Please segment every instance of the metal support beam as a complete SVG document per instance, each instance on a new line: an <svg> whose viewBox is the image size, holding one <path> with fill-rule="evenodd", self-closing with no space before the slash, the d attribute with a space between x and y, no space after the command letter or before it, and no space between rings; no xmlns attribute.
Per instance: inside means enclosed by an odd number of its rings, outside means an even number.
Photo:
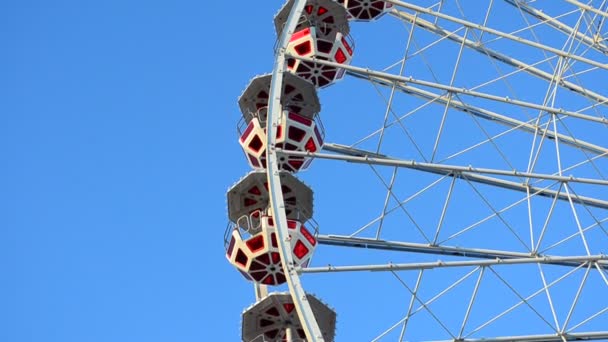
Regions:
<svg viewBox="0 0 608 342"><path fill-rule="evenodd" d="M329 235L320 235L316 238L319 244L343 247L353 247L357 248L381 250L440 255L485 259L512 259L535 258L539 256L533 256L528 253L498 250L471 248L465 248L441 245L432 246L427 244L414 243L410 242L392 241L347 236ZM577 267L581 265L581 262L551 262L549 263L565 266ZM608 266L608 262L604 261L598 261L598 265Z"/></svg>
<svg viewBox="0 0 608 342"><path fill-rule="evenodd" d="M462 112L509 127L523 131L528 133L535 134L551 139L557 139L564 144L578 148L596 154L608 155L608 148L603 147L580 139L575 139L570 136L552 131L552 130L542 128L529 122L522 121L503 115L499 114L483 108L474 106L452 99L449 104L451 108L455 109ZM358 72L346 72L352 76L365 79L377 83L389 86L396 84L399 89L405 93L427 100L436 102L440 104L446 104L448 101L448 97L415 87L407 85L403 82L399 82L393 81L380 77L369 76Z"/></svg>
<svg viewBox="0 0 608 342"><path fill-rule="evenodd" d="M608 155L608 148L603 147L583 140L573 138L567 135L547 130L531 123L522 121L478 107L465 104L462 102L452 99L449 104L450 107L466 113L510 127L530 133L544 136L550 139L558 139L563 143L595 154ZM363 68L344 65L321 60L303 59L304 60L314 61L321 64L329 65L345 69L349 75L360 78L366 79L376 83L393 86L395 83L399 89L406 93L425 99L434 101L441 104L446 104L449 99L445 96L407 85L404 77L398 77L391 74L374 71ZM395 78L400 78L403 80L395 80ZM608 121L608 119L604 118L602 120ZM300 57L293 56L295 59Z"/></svg>
<svg viewBox="0 0 608 342"><path fill-rule="evenodd" d="M499 96L459 87L451 86L439 83L416 79L410 76L397 76L389 73L371 70L343 64L313 58L309 58L289 55L289 57L312 63L330 66L343 69L355 73L359 73L366 76L372 76L382 78L396 82L401 82L405 84L415 84L440 90L451 93L456 93L488 100L506 103L558 115L573 117L580 119L603 124L608 124L608 120L605 116L599 117L563 109L546 106L530 102L513 99L507 97Z"/></svg>
<svg viewBox="0 0 608 342"><path fill-rule="evenodd" d="M413 160L405 160L388 157L375 157L364 155L360 156L356 156L346 153L348 155L344 157L347 161L355 162L359 161L372 164L399 166L409 165L416 169L429 169L453 172L468 172L472 173L497 175L513 177L528 178L543 180L549 180L559 182L581 183L608 186L608 180L585 178L570 176L562 176L550 174L544 174L528 172L523 172L515 170L505 171L507 170L474 167L470 165L468 166L461 166L446 164L418 162ZM284 150L279 150L282 154L298 156L313 156L322 158L333 159L327 155L309 152ZM347 149L347 147L343 147L342 151Z"/></svg>
<svg viewBox="0 0 608 342"><path fill-rule="evenodd" d="M478 267L501 265L532 264L558 264L564 262L591 263L608 260L608 256L604 255L585 255L583 256L573 256L537 257L515 258L510 259L498 258L491 260L450 261L445 262L440 260L433 262L388 264L370 265L340 266L333 266L331 265L318 267L298 268L298 272L305 273L349 272L372 271L372 272L383 271L402 271L428 269L450 268L463 267Z"/></svg>
<svg viewBox="0 0 608 342"><path fill-rule="evenodd" d="M323 336L317 323L313 312L299 279L299 275L294 267L291 243L289 235L279 172L277 155L275 150L276 144L276 132L279 125L282 109L280 101L283 77L286 66L286 59L285 55L286 47L296 27L299 18L307 0L295 0L283 30L280 36L278 48L275 52L275 63L273 68L270 91L267 124L267 147L266 151L267 163L267 179L269 187L270 201L274 216L274 221L276 226L281 264L284 271L291 296L296 308L300 322L308 341L324 341Z"/></svg>
<svg viewBox="0 0 608 342"><path fill-rule="evenodd" d="M259 284L255 283L257 284L254 284L254 290L256 297L256 301L259 301L263 299L268 296L268 287L267 285Z"/></svg>
<svg viewBox="0 0 608 342"><path fill-rule="evenodd" d="M580 2L581 1L573 0L565 0L565 1L574 5L582 9L587 11L592 12L601 16L608 18L608 12L600 10L594 7Z"/></svg>
<svg viewBox="0 0 608 342"><path fill-rule="evenodd" d="M478 42L472 41L452 32L448 31L437 25L431 22L421 19L414 15L394 9L391 13L398 18L407 22L415 24L419 27L455 42L459 44L463 44L469 48L488 56L513 67L520 69L536 77L550 82L553 81L553 75L519 60L486 47ZM608 98L602 95L584 88L574 83L561 79L559 85L566 89L570 90L599 103L608 103Z"/></svg>
<svg viewBox="0 0 608 342"><path fill-rule="evenodd" d="M433 342L553 342L576 341L583 341L608 340L608 331L594 331L592 332L584 332L560 334L529 335L488 338L470 338L458 339L457 341L451 340L442 340L430 341Z"/></svg>
<svg viewBox="0 0 608 342"><path fill-rule="evenodd" d="M589 46L604 54L608 55L608 46L599 42L593 38L588 36L580 31L576 31L571 27L548 15L544 12L535 8L520 0L503 0L506 2L548 25L570 36L574 32L577 39Z"/></svg>
<svg viewBox="0 0 608 342"><path fill-rule="evenodd" d="M423 171L436 174L465 179L470 181L494 186L526 193L528 191L536 195L545 197L554 198L556 197L561 200L570 200L568 194L552 190L532 186L520 183L487 176L483 176L475 173L484 170L479 168L456 166L448 166L439 164L421 163L411 160L404 160L388 158L359 157L355 156L318 153L279 150L283 154L296 156L348 161L348 162L401 167ZM608 201L578 195L575 202L590 206L604 209L608 209ZM492 174L502 174L506 175L528 177L535 175L528 173L520 173L516 171L498 171ZM565 179L560 181L568 182L577 178L564 177ZM597 182L607 182L605 181L597 180L593 183L599 185ZM601 185L607 185L603 183Z"/></svg>
<svg viewBox="0 0 608 342"><path fill-rule="evenodd" d="M463 26L485 32L523 44L549 52L562 57L579 61L603 69L608 70L608 64L598 62L594 60L565 52L559 49L555 48L529 40L507 33L478 24L454 17L440 12L434 11L432 9L419 6L406 2L394 0L386 0L395 5L420 13L426 14L450 21ZM576 3L580 7L593 12L604 16L608 16L608 14L573 0L565 0L569 2Z"/></svg>

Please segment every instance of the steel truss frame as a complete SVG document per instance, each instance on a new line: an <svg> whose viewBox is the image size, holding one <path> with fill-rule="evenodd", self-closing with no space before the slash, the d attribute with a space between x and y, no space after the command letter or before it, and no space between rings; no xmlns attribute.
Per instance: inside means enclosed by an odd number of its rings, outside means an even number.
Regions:
<svg viewBox="0 0 608 342"><path fill-rule="evenodd" d="M511 130L518 130L532 134L537 138L554 139L557 151L562 143L593 155L587 162L608 156L608 148L558 132L556 122L566 119L578 119L608 127L608 118L600 114L592 115L583 112L608 103L608 98L562 76L570 61L589 65L589 70L608 70L607 64L571 52L565 48L559 49L509 33L500 31L441 12L442 0L435 6L426 8L402 1L387 0L397 7L391 11L392 15L412 27L417 27L460 45L461 49L450 85L402 75L406 58L402 59L399 75L321 60L287 55L284 48L306 1L296 0L277 49L270 97L271 101L268 120L268 179L272 196L272 207L276 216L283 267L287 270L288 284L309 341L322 341L321 336L299 280L299 274L359 271L383 271L393 273L412 296L406 316L379 336L378 340L394 329L402 327L401 338L403 338L410 315L423 309L429 311L428 304L451 289L452 285L430 300L424 301L417 295L424 270L442 268L475 268L464 277L479 274L460 332L448 341L554 341L608 339L608 331L570 332L575 328L606 312L606 308L567 330L568 324L588 275L592 269L597 270L608 287L606 271L608 257L602 254L591 254L585 241L586 255L566 256L554 256L538 250L540 240L530 253L496 250L454 247L437 241L441 222L434 239L427 239L428 244L381 240L379 228L375 239L356 236L368 226L365 226L350 236L318 235L318 243L325 245L408 252L462 257L468 260L349 266L337 266L293 268L287 248L289 244L276 161L282 155L287 155L344 161L379 166L413 169L452 178L452 184L457 179L518 191L528 194L522 201L529 201L534 195L554 198L552 210L558 200L569 202L575 216L574 203L589 207L608 209L608 201L600 198L581 196L572 191L570 184L576 183L607 187L608 179L566 176L560 162L559 171L553 174L513 170L506 170L446 164L434 160L436 145L430 161L405 160L337 144L326 143L324 149L327 153L314 153L287 151L276 148L273 140L281 111L278 96L286 57L344 69L349 75L392 88L385 115L385 124L379 133L381 138L385 127L401 123L398 116L393 123L387 124L393 95L396 90L445 106L445 112L449 108L483 119L502 124ZM487 56L496 62L503 63L545 81L552 87L565 89L592 101L595 105L577 110L568 110L553 106L554 90L542 104L492 94L476 90L483 85L468 89L452 85L462 51L465 47ZM468 337L520 305L529 305L526 300L540 294L546 294L552 304L549 288L569 274L551 283L546 283L541 264L565 266L577 270L585 269L585 274L568 315L561 328L552 306L555 334L496 337L478 339ZM496 267L516 264L538 264L544 287L527 297L519 294L520 302L464 336L465 327L485 270L492 273ZM520 0L503 0L508 4L577 41L600 53L608 54L608 46L603 42L547 14ZM553 56L539 62L530 64L490 48L477 40L468 37L472 31L488 34L542 51ZM535 120L523 121L464 102L467 96L538 111L539 115ZM607 13L575 0L562 0L579 8L580 12L608 18ZM415 287L410 287L399 278L398 271L418 271L419 275ZM421 19L422 14L462 26L460 30L450 31L434 22ZM606 222L608 218L601 218L594 225L583 228L577 221L579 233L575 234L585 239L585 232ZM536 186L530 180L553 182L560 185L560 190ZM553 74L542 70L537 64L553 62L556 58L558 62ZM388 197L394 197L391 184L385 184L388 193L383 215L387 213ZM531 161L538 157L538 151L531 151ZM546 125L539 124L541 118L549 118ZM501 210L493 210L495 216L500 216ZM504 75L490 82L509 77ZM449 203L449 192L444 206ZM496 137L488 137L489 143ZM420 305L414 310L416 301Z"/></svg>

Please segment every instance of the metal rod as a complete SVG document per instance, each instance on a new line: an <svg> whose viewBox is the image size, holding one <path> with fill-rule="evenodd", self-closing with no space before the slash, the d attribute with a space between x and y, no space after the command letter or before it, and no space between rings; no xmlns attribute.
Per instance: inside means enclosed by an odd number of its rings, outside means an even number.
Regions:
<svg viewBox="0 0 608 342"><path fill-rule="evenodd" d="M608 12L605 12L597 9L593 7L575 0L564 0L567 2L573 4L582 9L595 13L604 17L608 18Z"/></svg>
<svg viewBox="0 0 608 342"><path fill-rule="evenodd" d="M386 1L405 8L421 13L430 15L456 23L464 26L482 31L520 43L543 50L547 51L559 56L566 57L591 65L608 70L608 64L598 62L581 56L571 55L560 50L543 44L538 43L507 33L478 24L461 19L439 12L409 3L395 0L386 0ZM581 5L586 6L588 10L600 12L604 16L608 15L592 7L581 4ZM574 0L565 0L572 3Z"/></svg>
<svg viewBox="0 0 608 342"><path fill-rule="evenodd" d="M604 117L597 117L563 109L550 107L533 103L485 93L460 87L451 86L439 83L416 79L410 76L397 76L393 74L342 64L313 58L301 57L293 55L289 55L290 58L294 58L303 61L311 63L315 63L343 69L360 74L384 78L391 81L402 82L406 84L415 84L442 90L447 92L456 93L519 106L561 115L574 117L585 120L599 123L608 124L608 118Z"/></svg>
<svg viewBox="0 0 608 342"><path fill-rule="evenodd" d="M432 245L436 245L443 223L447 213L448 206L450 202L453 191L456 181L458 178L457 177L453 177L445 199L441 214L440 215L439 221L437 225L436 232L433 241Z"/></svg>
<svg viewBox="0 0 608 342"><path fill-rule="evenodd" d="M581 256L570 256L564 257L560 256L546 257L533 257L510 259L506 259L498 258L494 260L449 261L445 262L440 260L434 262L395 264L391 263L387 264L346 266L332 266L332 265L317 267L299 268L300 273L316 273L339 272L351 272L370 271L374 272L383 271L402 271L426 269L432 269L462 267L502 265L527 264L557 264L565 262L587 263L608 260L608 256L599 254L601 255Z"/></svg>
<svg viewBox="0 0 608 342"><path fill-rule="evenodd" d="M539 263L537 266L540 274L543 285L543 289L546 295L547 299L552 315L554 322L554 328L555 330L559 330L559 324L556 311L555 310L553 302L546 279L544 272L541 265Z"/></svg>
<svg viewBox="0 0 608 342"><path fill-rule="evenodd" d="M476 267L464 275L437 294L430 299L424 302L423 305L419 305L412 313L413 315L419 312L429 306L443 296L458 286L474 274L479 271L480 267Z"/></svg>
<svg viewBox="0 0 608 342"><path fill-rule="evenodd" d="M538 19L546 24L555 28L560 31L569 35L574 31L571 27L548 15L542 11L535 8L520 0L504 0L509 4ZM580 32L576 32L576 36L579 40L592 47L598 51L608 55L608 46L607 46Z"/></svg>
<svg viewBox="0 0 608 342"><path fill-rule="evenodd" d="M486 47L483 45L452 32L448 31L441 27L428 21L417 18L415 24L419 27L460 44L463 44L476 51L508 65L512 66L539 78L550 82L552 78L551 74L515 58ZM562 80L559 84L566 89L570 90L595 101L604 103L608 102L608 98L602 95L589 90L569 81ZM391 13L398 18L406 21L412 23L414 15L401 11L393 10Z"/></svg>
<svg viewBox="0 0 608 342"><path fill-rule="evenodd" d="M537 253L540 247L543 240L555 208L557 203L557 197L554 197L550 208L542 228L536 245L533 250L534 253ZM562 183L557 191L561 193L561 189L562 189L564 185Z"/></svg>
<svg viewBox="0 0 608 342"><path fill-rule="evenodd" d="M526 253L499 250L468 248L441 245L437 246L431 246L427 244L408 242L379 240L375 239L333 235L319 235L317 239L319 244L346 247L351 247L382 250L441 255L486 259L511 259L534 258L536 257ZM563 262L551 263L563 266L577 267L581 265L581 262L571 262L561 261ZM598 261L598 265L608 266L608 262L602 261ZM544 254L539 257L544 257Z"/></svg>
<svg viewBox="0 0 608 342"><path fill-rule="evenodd" d="M342 155L296 151L277 149L277 152L285 155L340 160L389 166L405 167L423 170L437 170L449 172L462 172L488 174L507 176L548 180L567 183L581 183L608 186L608 180L575 177L573 176L558 176L558 175L523 172L515 170L509 171L497 169L473 167L474 166L460 166L456 165L419 162L412 160L400 159L378 156L379 157L365 156Z"/></svg>
<svg viewBox="0 0 608 342"><path fill-rule="evenodd" d="M454 177L460 177L471 181L522 192L526 192L528 188L540 196L552 198L557 197L561 200L568 200L567 194L548 189L544 189L517 182L503 180L498 178L479 175L478 173L484 173L509 176L515 176L555 180L559 182L565 182L576 181L599 185L606 185L604 180L598 180L584 179L572 177L561 177L567 179L556 179L554 175L544 175L521 172L478 168L458 166L449 166L441 164L420 163L412 160L403 160L388 158L378 158L358 157L352 156L281 150L280 152L286 155L309 157L336 160L341 160L356 163L372 164L403 167L443 175L448 175ZM608 209L608 201L598 199L589 197L579 196L577 202L590 206L599 208Z"/></svg>
<svg viewBox="0 0 608 342"><path fill-rule="evenodd" d="M528 301L534 298L538 295L542 293L545 288L545 286L526 297L524 301L521 300L517 303L513 305L499 314L482 324L477 327L468 333L466 337L468 337L478 332L482 329L486 327L502 317L503 317L519 307L525 303L525 301ZM552 281L546 288L549 288L559 283L579 270L585 265L581 264L580 266L573 268L558 278ZM558 331L553 330L557 335Z"/></svg>
<svg viewBox="0 0 608 342"><path fill-rule="evenodd" d="M569 341L581 341L604 340L608 339L608 331L595 331L591 332L584 332L561 334L528 335L514 336L478 338L466 338L456 340L459 342L563 342L564 340ZM454 342L454 340L435 340L430 342Z"/></svg>
<svg viewBox="0 0 608 342"><path fill-rule="evenodd" d="M257 284L254 284L255 293L256 297L256 301L259 301L268 296L268 289L267 285L259 284L255 283Z"/></svg>
<svg viewBox="0 0 608 342"><path fill-rule="evenodd" d="M598 154L608 154L608 149L603 147L562 134L557 133L550 130L540 133L541 128L537 125L508 117L483 108L466 104L460 101L453 100L449 103L451 107L465 113L479 117L487 120L530 133L538 135L545 135L549 138L557 139L569 145ZM412 86L407 85L403 82L397 82L400 89L404 92L418 97L424 99L439 103L446 103L448 98L444 95L438 94ZM381 77L367 76L361 73L352 73L347 71L348 74L355 77L364 78L382 84L391 85L396 82Z"/></svg>
<svg viewBox="0 0 608 342"><path fill-rule="evenodd" d="M411 295L410 301L408 306L408 310L405 318L404 318L402 330L400 334L400 341L402 341L404 337L412 310L414 305L416 296L418 292L421 282L423 273L422 269L419 273L414 289L412 296Z"/></svg>
<svg viewBox="0 0 608 342"><path fill-rule="evenodd" d="M387 189L387 193L385 199L382 212L376 234L376 238L380 238L384 221L384 219L386 215L388 206L392 193L392 189L394 185L394 183L396 179L398 168L395 167L392 174L391 178L390 183Z"/></svg>
<svg viewBox="0 0 608 342"><path fill-rule="evenodd" d="M585 273L582 279L574 299L562 327L561 332L561 334L565 332L567 328L573 313L579 300L584 287L588 278L588 276L593 265L589 264L590 265L586 268Z"/></svg>
<svg viewBox="0 0 608 342"><path fill-rule="evenodd" d="M486 268L480 268L480 270L479 275L474 288L463 320L458 336L460 338L462 338L464 331L467 322L477 295L483 276L484 272Z"/></svg>

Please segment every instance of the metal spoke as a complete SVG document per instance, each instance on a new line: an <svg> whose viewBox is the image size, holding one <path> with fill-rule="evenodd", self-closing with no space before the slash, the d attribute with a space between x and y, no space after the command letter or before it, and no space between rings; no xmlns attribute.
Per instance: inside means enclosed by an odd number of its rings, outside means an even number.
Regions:
<svg viewBox="0 0 608 342"><path fill-rule="evenodd" d="M335 235L318 235L318 242L321 244L335 246L361 248L365 249L395 251L414 253L464 257L469 258L494 259L514 259L549 257L547 264L551 264L575 267L580 266L580 262L556 261L555 262L552 255L534 254L502 250L498 250L475 248L468 248L445 245L429 246L431 245L410 242L378 240L376 239ZM598 261L599 265L603 265L608 266L604 261Z"/></svg>
<svg viewBox="0 0 608 342"><path fill-rule="evenodd" d="M476 298L479 287L484 274L485 269L483 266L481 269L480 267L479 275L474 288L467 308L458 336L459 339L461 339L469 317L471 311Z"/></svg>
<svg viewBox="0 0 608 342"><path fill-rule="evenodd" d="M300 268L298 272L305 273L327 273L352 272L371 271L375 272L382 271L399 271L429 269L454 268L460 267L481 266L504 265L527 264L558 264L564 262L573 262L584 263L608 260L608 256L602 255L592 255L590 256L574 256L534 257L507 259L482 260L460 261L440 261L415 263L371 265L341 266L331 266L333 265L314 267Z"/></svg>
<svg viewBox="0 0 608 342"><path fill-rule="evenodd" d="M514 236L522 245L525 249L531 252L531 246L527 246L523 240L515 230L493 206L485 196L465 177L465 179L467 182L475 192L498 218L503 224Z"/></svg>
<svg viewBox="0 0 608 342"><path fill-rule="evenodd" d="M411 213L405 207L391 189L391 186L387 184L381 176L376 169L373 164L369 164L371 168L387 190L388 194L397 202L399 206L409 219L414 225L416 229L429 244L430 240L416 221ZM397 168L395 168L396 173Z"/></svg>
<svg viewBox="0 0 608 342"><path fill-rule="evenodd" d="M409 9L419 13L427 14L459 24L465 27L467 27L490 33L499 37L507 39L526 45L549 52L562 57L567 57L604 69L608 70L608 65L583 57L573 55L569 56L561 50L542 44L538 43L507 33L493 29L448 15L425 8L409 3L393 0L386 0L389 2L401 7ZM574 0L565 0L569 2ZM596 11L602 13L602 12L593 9Z"/></svg>
<svg viewBox="0 0 608 342"><path fill-rule="evenodd" d="M445 201L439 218L439 222L438 222L435 235L432 244L433 246L437 244L437 240L439 236L446 214L449 203L452 196L453 189L457 179L456 177L452 177L452 182L450 183L450 187L447 193Z"/></svg>
<svg viewBox="0 0 608 342"><path fill-rule="evenodd" d="M580 222L576 209L572 200L572 196L569 190L569 185L565 184L564 188L567 194L569 202L572 212L574 218L582 241L587 254L590 255L591 253L582 227L580 223Z"/></svg>
<svg viewBox="0 0 608 342"><path fill-rule="evenodd" d="M383 124L381 129L379 138L376 152L379 153L380 151L384 135L384 131L386 128L387 121L390 113L394 114L392 110L392 106L396 88L394 85L391 88L390 95L388 101L386 110L384 116ZM402 75L405 68L406 61L408 57L410 46L410 42L411 42L415 27L416 18L414 18L410 31L409 36L404 53L403 60L402 58L399 71L399 75Z"/></svg>
<svg viewBox="0 0 608 342"><path fill-rule="evenodd" d="M586 319L575 325L567 331L570 332L571 332L575 330L581 326L592 320L608 311L608 307L605 308L597 312Z"/></svg>
<svg viewBox="0 0 608 342"><path fill-rule="evenodd" d="M586 232L594 228L599 226L600 224L604 222L608 222L608 217L604 219L597 223L592 224L584 228L580 231L578 231L563 239L547 247L540 252L542 254L558 246L563 244L572 239L578 236L580 236L581 232Z"/></svg>
<svg viewBox="0 0 608 342"><path fill-rule="evenodd" d="M490 319L473 330L468 334L465 338L470 336L491 324L500 318L511 312L520 306L525 302L521 300L520 301L506 310ZM531 300L539 294L545 291L545 289L550 288L555 285L567 278L583 266L582 264L578 267L574 268L560 277L555 280L546 286L540 289L528 296L524 298L527 301Z"/></svg>
<svg viewBox="0 0 608 342"><path fill-rule="evenodd" d="M544 272L541 264L538 264L537 266L543 285L549 306L551 311L555 326L554 327L555 331L559 330L559 322L558 320L556 310L555 312L554 302L551 296L550 291L548 287Z"/></svg>
<svg viewBox="0 0 608 342"><path fill-rule="evenodd" d="M392 196L392 191L393 187L397 174L398 168L395 167L391 178L389 186L388 186L384 204L381 215L380 214L380 219L376 233L376 239L379 239L382 230L382 226L384 222L384 219L387 213L387 209L389 201Z"/></svg>
<svg viewBox="0 0 608 342"><path fill-rule="evenodd" d="M411 289L394 271L391 272L399 281L415 299L417 301L421 304L421 308L422 306L440 326L453 338L454 338L454 336L441 320L438 318L428 306L428 305L419 298L418 294ZM421 277L423 273L420 273L419 277Z"/></svg>
<svg viewBox="0 0 608 342"><path fill-rule="evenodd" d="M415 297L420 287L421 282L423 273L425 271L421 270L419 273L414 290L414 294L411 296L409 304L407 313L403 321L402 332L401 330L399 341L403 340L412 311L415 301Z"/></svg>
<svg viewBox="0 0 608 342"><path fill-rule="evenodd" d="M566 318L561 329L561 333L565 332L569 322L575 309L587 280L590 271L593 264L589 264L582 279L576 294Z"/></svg>
<svg viewBox="0 0 608 342"><path fill-rule="evenodd" d="M551 204L551 206L548 213L542 228L536 245L533 251L534 254L538 253L538 251L543 240L548 227L548 225L551 219L557 203L558 197L559 196L555 196ZM559 183L559 188L556 192L561 193L564 183Z"/></svg>
<svg viewBox="0 0 608 342"><path fill-rule="evenodd" d="M491 267L489 267L490 271L496 275L500 281L512 291L520 300L522 302L529 308L545 323L551 328L554 329L554 327L535 309L529 302L527 298L525 298L508 282L497 272ZM555 331L557 334L557 329Z"/></svg>
<svg viewBox="0 0 608 342"><path fill-rule="evenodd" d="M352 73L360 74L365 77L377 77L390 81L401 82L407 84L414 84L432 88L447 92L456 93L488 100L510 104L522 107L544 111L550 113L568 116L597 123L608 124L608 118L604 117L597 117L573 111L550 107L530 102L518 100L464 88L446 85L441 83L433 82L417 79L411 76L399 76L383 72L347 65L316 59L289 55L289 57L303 61L313 63L344 69Z"/></svg>
<svg viewBox="0 0 608 342"><path fill-rule="evenodd" d="M506 2L516 7L522 11L538 19L544 23L568 35L572 34L574 30L569 26L560 21L529 5L525 2L520 0L503 0ZM584 43L605 54L608 54L608 46L605 45L598 42L593 38L579 32L575 33L575 35L578 39Z"/></svg>
<svg viewBox="0 0 608 342"><path fill-rule="evenodd" d="M544 175L513 171L507 171L492 169L467 167L437 164L421 163L410 160L402 160L386 158L359 157L342 155L278 150L278 152L288 155L320 158L347 161L355 163L403 167L443 175L452 175L455 177L465 178L470 181L492 185L522 192L526 192L528 187L520 183L479 175L484 173L489 174L520 177L527 177L566 182L577 182L600 185L605 185L605 180L583 179L572 177L563 177L551 175ZM608 209L608 201L587 197L579 197L581 203L600 208ZM541 189L535 187L531 187L533 191L537 192L542 196L553 197L557 196L562 200L568 200L568 196L551 190Z"/></svg>
<svg viewBox="0 0 608 342"><path fill-rule="evenodd" d="M417 26L439 35L457 43L464 45L472 49L489 57L518 69L517 72L523 71L547 81L552 79L552 75L542 70L517 59L489 48L484 44L480 44L475 41L469 40L465 37L461 36L454 32L450 32L438 26L419 18L417 12L413 15L408 13L395 10L391 13L397 17L409 23L414 24L414 19ZM566 89L587 97L595 101L606 102L608 98L600 94L591 91L568 81L564 81L559 84Z"/></svg>

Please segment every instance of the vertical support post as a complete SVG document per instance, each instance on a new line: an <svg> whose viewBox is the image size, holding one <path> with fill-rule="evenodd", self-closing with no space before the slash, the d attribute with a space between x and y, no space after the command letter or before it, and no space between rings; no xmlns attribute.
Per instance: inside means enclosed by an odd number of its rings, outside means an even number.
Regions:
<svg viewBox="0 0 608 342"><path fill-rule="evenodd" d="M293 333L293 327L292 325L288 325L286 328L286 341L289 342L294 342Z"/></svg>
<svg viewBox="0 0 608 342"><path fill-rule="evenodd" d="M258 284L257 283L254 285L255 289L256 301L259 301L268 296L268 288L266 285Z"/></svg>

